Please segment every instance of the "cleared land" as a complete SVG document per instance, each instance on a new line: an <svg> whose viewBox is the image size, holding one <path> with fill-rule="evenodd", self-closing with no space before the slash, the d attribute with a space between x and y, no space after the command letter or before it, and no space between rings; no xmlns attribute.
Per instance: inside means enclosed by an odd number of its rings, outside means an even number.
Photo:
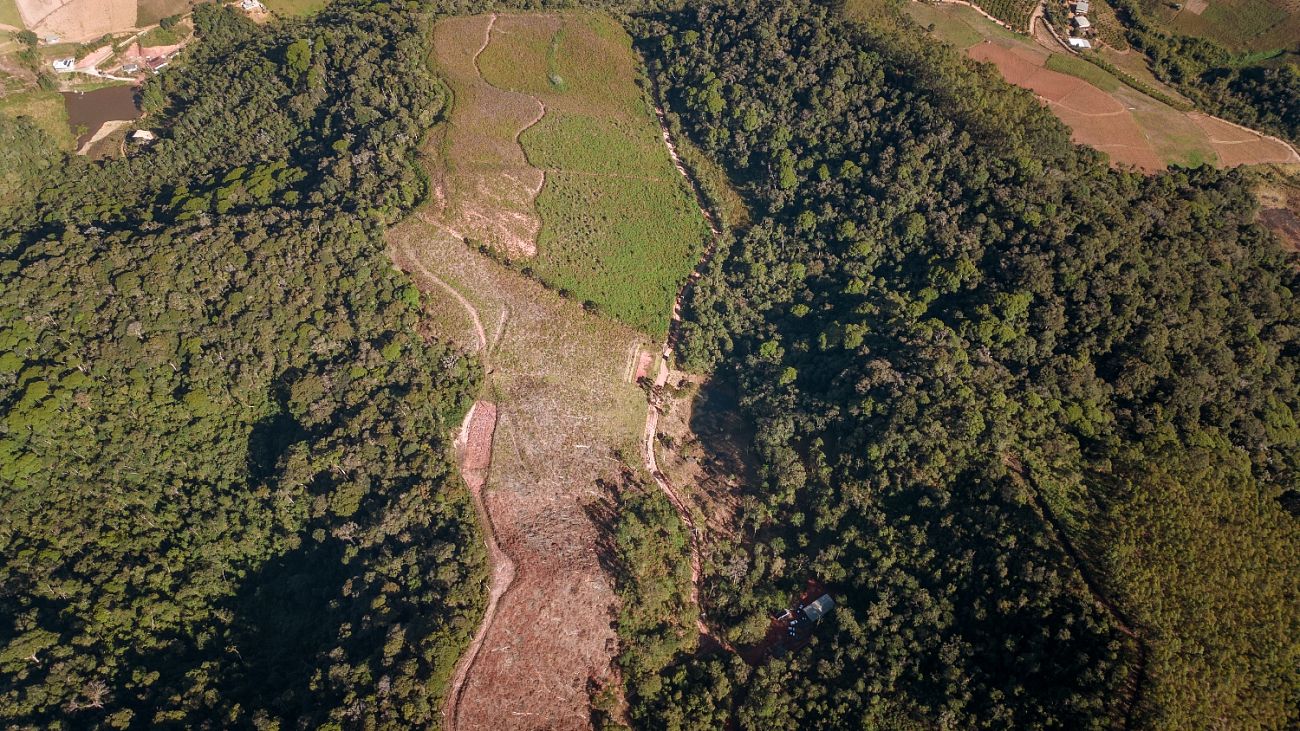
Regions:
<svg viewBox="0 0 1300 731"><path fill-rule="evenodd" d="M509 257L526 258L535 254L537 234L542 224L533 203L543 184L543 172L530 165L519 142L519 135L543 116L544 108L537 100L525 94L503 90L485 82L478 72L478 56L487 48L495 20L490 16L451 18L438 23L434 30L435 63L456 97L450 123L440 133L438 157L444 162L436 172L434 210L439 220L460 235L494 248Z"/></svg>
<svg viewBox="0 0 1300 731"><path fill-rule="evenodd" d="M472 652L458 669L446 711L447 729L584 729L590 726L590 693L617 681L611 661L618 644L612 625L618 605L613 583L598 560L598 529L589 516L623 472L637 465L646 416L645 395L629 376L649 366L639 354L659 351L644 333L583 307L467 242L465 237L517 256L528 231L521 223L538 218L532 204L543 177L589 178L607 186L625 171L594 155L582 161L583 151L543 141L541 163L529 164L518 139L556 95L573 95L558 104L557 129L572 131L572 119L617 128L618 117L604 117L595 94L640 99L632 73L583 73L563 61L564 38L600 31L616 41L626 37L610 20L570 13L456 18L441 21L434 29L434 62L456 96L449 122L432 136L426 152L435 194L430 202L389 233L392 259L411 274L427 296L430 333L455 340L481 355L489 373L481 405L496 404L496 422L487 469L482 466L484 428L469 421L462 452L467 479L482 497L484 519L503 557L494 561L493 604ZM514 92L500 73L516 52L540 65L540 77L521 74L533 86ZM634 225L653 231L664 212L638 207L619 212ZM539 87L550 82L547 69L560 69L565 91L553 94ZM631 160L616 165L642 165L653 139ZM661 177L651 168L633 171L647 182ZM647 242L644 257L673 242ZM630 48L623 63L634 72ZM544 220L555 210L541 203ZM677 175L669 161L663 177ZM555 247L570 243L557 233ZM541 248L529 265L544 260Z"/></svg>
<svg viewBox="0 0 1300 731"><path fill-rule="evenodd" d="M41 36L56 35L68 42L84 42L96 39L106 34L136 27L137 23L137 0L16 0L24 25Z"/></svg>
<svg viewBox="0 0 1300 731"><path fill-rule="evenodd" d="M542 221L531 269L544 282L654 335L665 335L674 296L704 247L709 232L665 150L654 114L637 82L639 72L629 36L611 19L599 14L576 12L553 15L500 16L493 29L493 39L477 60L483 79L493 86L536 99L546 114L519 137L529 163L545 173L545 182L535 203Z"/></svg>
<svg viewBox="0 0 1300 731"><path fill-rule="evenodd" d="M1033 39L1006 31L968 7L950 4L936 5L909 1L904 9L923 25L934 24L936 37L966 51L971 58L993 63L1008 82L1033 91L1072 131L1073 140L1108 153L1113 161L1153 173L1170 165L1196 165L1205 163L1228 167L1247 164L1300 162L1300 158L1285 144L1205 115L1180 111L1126 85L1109 73L1077 57L1058 54L1036 43Z"/></svg>

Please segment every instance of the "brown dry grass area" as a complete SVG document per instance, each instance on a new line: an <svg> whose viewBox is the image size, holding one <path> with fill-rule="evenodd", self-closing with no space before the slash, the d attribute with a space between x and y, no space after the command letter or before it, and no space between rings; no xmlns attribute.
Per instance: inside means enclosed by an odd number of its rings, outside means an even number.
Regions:
<svg viewBox="0 0 1300 731"><path fill-rule="evenodd" d="M498 420L483 502L500 546L515 566L513 581L501 599L466 678L449 727L457 729L589 729L589 689L617 682L611 662L617 644L612 624L616 607L615 588L597 560L597 529L588 516L588 505L604 498L597 479L613 479L634 458L644 416L644 393L625 378L630 344L647 349L654 347L637 332L593 315L473 250L447 231L431 205L391 231L388 240L395 259L406 267L417 262L428 274L411 272L426 294L431 314L464 308L431 275L463 296L486 327L491 368L485 397L498 403ZM466 339L463 317L446 335Z"/></svg>
<svg viewBox="0 0 1300 731"><path fill-rule="evenodd" d="M93 40L109 33L134 28L137 22L137 0L15 0L25 26L41 36L58 35L65 42L83 42Z"/></svg>
<svg viewBox="0 0 1300 731"><path fill-rule="evenodd" d="M1298 163L1300 159L1295 151L1285 144L1277 140L1264 138L1258 134L1213 117L1197 113L1189 113L1190 117L1205 133L1223 165L1229 167L1248 164L1281 163Z"/></svg>
<svg viewBox="0 0 1300 731"><path fill-rule="evenodd" d="M1104 151L1116 162L1126 164L1148 172L1163 170L1166 165L1125 107L1114 97L1078 78L1048 69L1029 60L1031 55L988 42L972 46L967 52L974 60L992 62L1010 83L1029 89L1047 104L1056 115L1071 128L1073 141Z"/></svg>
<svg viewBox="0 0 1300 731"><path fill-rule="evenodd" d="M494 15L447 18L434 27L434 60L457 99L437 157L444 162L443 168L433 171L439 207L435 212L445 225L462 235L481 241L515 257L534 256L541 222L533 204L544 183L544 173L530 165L519 142L519 135L540 119L545 109L531 96L498 88L485 82L479 72L478 58L489 42L498 18Z"/></svg>

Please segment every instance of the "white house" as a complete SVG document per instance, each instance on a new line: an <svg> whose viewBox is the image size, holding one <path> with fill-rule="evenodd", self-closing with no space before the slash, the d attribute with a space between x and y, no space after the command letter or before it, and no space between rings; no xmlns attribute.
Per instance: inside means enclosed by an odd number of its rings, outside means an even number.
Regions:
<svg viewBox="0 0 1300 731"><path fill-rule="evenodd" d="M1091 28L1091 24L1088 18L1083 16L1077 16L1072 19L1074 27L1080 30L1085 30Z"/></svg>
<svg viewBox="0 0 1300 731"><path fill-rule="evenodd" d="M1070 46L1080 49L1089 49L1092 47L1089 40L1081 38L1071 37L1068 40Z"/></svg>
<svg viewBox="0 0 1300 731"><path fill-rule="evenodd" d="M1088 13L1090 8L1088 0L1080 0L1074 4L1073 9L1076 14L1085 15Z"/></svg>
<svg viewBox="0 0 1300 731"><path fill-rule="evenodd" d="M58 72L71 72L75 69L76 59L72 57L58 59L52 62L53 69Z"/></svg>

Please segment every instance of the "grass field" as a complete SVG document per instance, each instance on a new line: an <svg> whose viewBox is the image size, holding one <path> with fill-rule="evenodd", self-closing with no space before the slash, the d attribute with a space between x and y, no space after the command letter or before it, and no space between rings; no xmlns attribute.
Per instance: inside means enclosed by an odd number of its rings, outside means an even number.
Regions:
<svg viewBox="0 0 1300 731"><path fill-rule="evenodd" d="M1146 0L1143 4L1148 14L1162 23L1171 30L1183 34L1208 38L1217 42L1236 53L1245 53L1300 49L1300 4L1292 0L1208 0L1208 5L1201 3L1185 3L1180 10L1175 10L1167 3L1156 0Z"/></svg>
<svg viewBox="0 0 1300 731"><path fill-rule="evenodd" d="M158 23L162 18L189 12L194 4L193 0L139 0L137 7L137 26L144 27Z"/></svg>
<svg viewBox="0 0 1300 731"><path fill-rule="evenodd" d="M15 0L0 0L0 24L8 25L18 28L24 28Z"/></svg>
<svg viewBox="0 0 1300 731"><path fill-rule="evenodd" d="M62 96L56 91L28 91L0 97L0 113L15 117L20 116L30 117L60 149L72 151L75 141L68 124L68 119Z"/></svg>
<svg viewBox="0 0 1300 731"><path fill-rule="evenodd" d="M630 38L610 17L592 13L572 12L556 15L500 16L496 22L491 41L477 59L484 80L495 87L533 96L546 106L543 118L519 137L530 164L546 173L546 181L535 203L542 220L535 259L527 264L542 281L655 336L665 335L672 302L705 244L709 231L686 186L670 161L655 116L637 82L638 69Z"/></svg>
<svg viewBox="0 0 1300 731"><path fill-rule="evenodd" d="M1046 61L1046 68L1079 78L1107 92L1114 92L1123 86L1122 82L1114 76L1103 69L1076 56L1053 53Z"/></svg>
<svg viewBox="0 0 1300 731"><path fill-rule="evenodd" d="M321 10L328 4L328 0L262 0L267 9L282 16L306 16Z"/></svg>

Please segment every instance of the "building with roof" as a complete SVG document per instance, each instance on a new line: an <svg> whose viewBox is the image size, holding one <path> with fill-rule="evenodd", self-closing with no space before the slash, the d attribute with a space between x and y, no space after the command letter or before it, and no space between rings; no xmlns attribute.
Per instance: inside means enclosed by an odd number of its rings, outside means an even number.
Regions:
<svg viewBox="0 0 1300 731"><path fill-rule="evenodd" d="M1074 3L1073 9L1076 14L1085 15L1089 12L1090 8L1088 0L1080 0Z"/></svg>
<svg viewBox="0 0 1300 731"><path fill-rule="evenodd" d="M1088 18L1083 16L1075 16L1072 20L1074 27L1079 30L1087 30L1092 27Z"/></svg>
<svg viewBox="0 0 1300 731"><path fill-rule="evenodd" d="M832 610L835 605L833 600L827 593L816 600L804 606L801 611L805 620L810 623L814 623L818 622Z"/></svg>
<svg viewBox="0 0 1300 731"><path fill-rule="evenodd" d="M1081 49L1091 49L1092 45L1090 41L1084 38L1070 37L1068 40L1069 45L1074 48Z"/></svg>

